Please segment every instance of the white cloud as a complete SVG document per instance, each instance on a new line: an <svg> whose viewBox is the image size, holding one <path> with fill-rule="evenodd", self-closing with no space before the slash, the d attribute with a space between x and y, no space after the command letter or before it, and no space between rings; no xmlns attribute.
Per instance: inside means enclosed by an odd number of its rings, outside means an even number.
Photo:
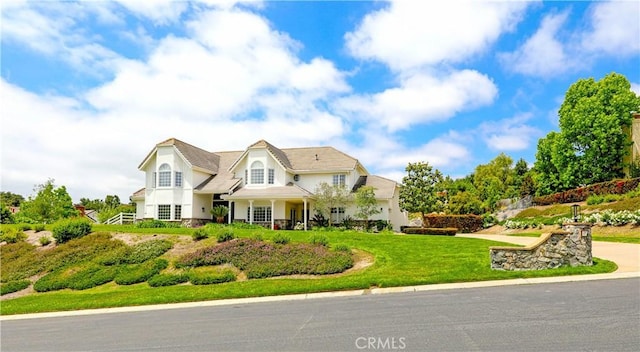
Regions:
<svg viewBox="0 0 640 352"><path fill-rule="evenodd" d="M401 81L398 87L388 89L380 93L364 96L352 96L339 101L336 105L337 110L352 116L363 116L371 123L382 125L392 132L408 128L415 124L446 120L461 111L465 111L492 103L497 95L497 87L487 76L471 70L461 70L444 77L436 77L425 74L415 74Z"/></svg>
<svg viewBox="0 0 640 352"><path fill-rule="evenodd" d="M325 109L327 97L351 90L343 75L330 61L317 57L304 62L296 56L298 44L286 35L273 30L264 18L249 12L216 9L201 12L186 25L191 37L169 36L145 43L151 46L149 57L139 60L119 58L112 66L114 78L75 97L50 95L38 96L1 79L0 93L3 98L1 176L5 190L28 195L34 185L46 181L49 177L66 186L76 201L81 197L102 198L107 194L118 194L122 200L143 185L142 174L135 168L155 144L170 137L175 137L208 150L242 150L252 143L263 138L279 146L317 145L342 138L347 127L343 120ZM236 42L213 41L212 33L234 33ZM63 37L77 34L68 28L58 34ZM209 24L212 19L220 20L214 26Z"/></svg>
<svg viewBox="0 0 640 352"><path fill-rule="evenodd" d="M416 1L401 1L391 1L388 7L367 15L355 31L346 34L345 38L348 50L356 58L376 60L386 64L393 69L401 71L426 65L431 65L447 62L453 63L462 61L473 55L485 51L504 31L511 31L530 2L518 2L452 1L448 2Z"/></svg>
<svg viewBox="0 0 640 352"><path fill-rule="evenodd" d="M136 14L150 19L158 24L164 24L178 20L180 16L188 7L188 2L180 1L171 1L153 0L149 1L127 0L115 0L121 5L130 11Z"/></svg>
<svg viewBox="0 0 640 352"><path fill-rule="evenodd" d="M631 82L631 90L636 93L636 95L640 96L640 83L637 83Z"/></svg>
<svg viewBox="0 0 640 352"><path fill-rule="evenodd" d="M588 32L583 33L582 44L584 49L591 52L602 53L615 56L637 55L640 51L640 3L636 1L609 1L594 3L590 9L590 21L591 27Z"/></svg>
<svg viewBox="0 0 640 352"><path fill-rule="evenodd" d="M504 151L518 151L526 149L530 147L533 140L537 140L542 134L540 130L527 123L534 116L530 113L524 113L513 117L496 121L486 122L482 123L478 128L482 139L483 139L488 147L493 150Z"/></svg>
<svg viewBox="0 0 640 352"><path fill-rule="evenodd" d="M9 42L24 46L38 53L43 54L53 59L63 61L86 74L99 75L104 72L109 71L120 58L118 54L100 44L101 38L88 34L80 23L95 14L102 21L107 21L105 6L101 7L91 3L24 2L17 4L2 9L2 43Z"/></svg>
<svg viewBox="0 0 640 352"><path fill-rule="evenodd" d="M549 76L570 70L574 67L577 60L567 53L563 44L557 37L558 32L569 16L569 12L562 13L549 15L544 18L538 31L531 37L519 48L515 52L509 53L503 53L498 56L501 62L509 67L512 71L528 75Z"/></svg>
<svg viewBox="0 0 640 352"><path fill-rule="evenodd" d="M498 58L512 71L527 75L547 77L590 67L599 58L605 56L617 58L627 56L638 55L640 51L640 4L636 1L605 1L592 3L588 10L588 15L584 20L586 26L568 29L567 20L570 15L569 11L557 14L547 15L543 20L537 32L512 53L499 53Z"/></svg>

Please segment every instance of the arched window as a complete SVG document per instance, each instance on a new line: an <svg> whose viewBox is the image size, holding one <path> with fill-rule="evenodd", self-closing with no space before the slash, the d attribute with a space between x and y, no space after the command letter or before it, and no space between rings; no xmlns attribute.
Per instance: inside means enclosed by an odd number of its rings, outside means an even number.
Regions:
<svg viewBox="0 0 640 352"><path fill-rule="evenodd" d="M263 163L259 161L256 161L251 164L251 184L264 184L264 167Z"/></svg>
<svg viewBox="0 0 640 352"><path fill-rule="evenodd" d="M158 171L158 186L161 187L171 187L171 168L168 164L164 163L159 167Z"/></svg>

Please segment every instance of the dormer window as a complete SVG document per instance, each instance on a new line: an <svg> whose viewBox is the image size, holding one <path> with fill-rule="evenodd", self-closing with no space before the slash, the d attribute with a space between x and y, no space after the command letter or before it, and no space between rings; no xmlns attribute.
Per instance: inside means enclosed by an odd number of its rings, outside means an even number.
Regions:
<svg viewBox="0 0 640 352"><path fill-rule="evenodd" d="M251 164L251 184L264 184L264 167L263 163L259 161L256 161Z"/></svg>
<svg viewBox="0 0 640 352"><path fill-rule="evenodd" d="M274 184L275 180L275 170L271 168L269 169L268 170L268 184Z"/></svg>
<svg viewBox="0 0 640 352"><path fill-rule="evenodd" d="M159 167L158 172L158 187L171 187L171 168L168 164L164 163Z"/></svg>

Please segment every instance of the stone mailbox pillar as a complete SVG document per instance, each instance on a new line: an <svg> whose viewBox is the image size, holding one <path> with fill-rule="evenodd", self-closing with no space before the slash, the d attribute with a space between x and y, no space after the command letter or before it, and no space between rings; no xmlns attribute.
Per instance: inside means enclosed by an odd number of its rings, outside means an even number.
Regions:
<svg viewBox="0 0 640 352"><path fill-rule="evenodd" d="M569 259L571 266L589 266L593 265L592 254L592 240L591 229L592 225L587 223L568 223L563 226L563 230L568 233L566 241L566 245L567 249L570 254Z"/></svg>

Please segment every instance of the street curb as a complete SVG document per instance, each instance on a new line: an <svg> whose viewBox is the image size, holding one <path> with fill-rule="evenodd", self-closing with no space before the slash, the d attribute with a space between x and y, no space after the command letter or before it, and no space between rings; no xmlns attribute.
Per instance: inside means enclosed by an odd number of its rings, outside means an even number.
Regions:
<svg viewBox="0 0 640 352"><path fill-rule="evenodd" d="M93 309L74 311L53 312L0 316L0 321L24 320L29 319L50 318L79 316L101 314L136 312L204 307L238 305L254 303L260 303L327 298L401 293L431 291L491 287L537 284L619 279L634 278L640 277L640 272L623 272L619 273L597 274L535 278L526 278L506 280L499 280L457 283L381 288L302 294L245 298L192 302L125 307Z"/></svg>

